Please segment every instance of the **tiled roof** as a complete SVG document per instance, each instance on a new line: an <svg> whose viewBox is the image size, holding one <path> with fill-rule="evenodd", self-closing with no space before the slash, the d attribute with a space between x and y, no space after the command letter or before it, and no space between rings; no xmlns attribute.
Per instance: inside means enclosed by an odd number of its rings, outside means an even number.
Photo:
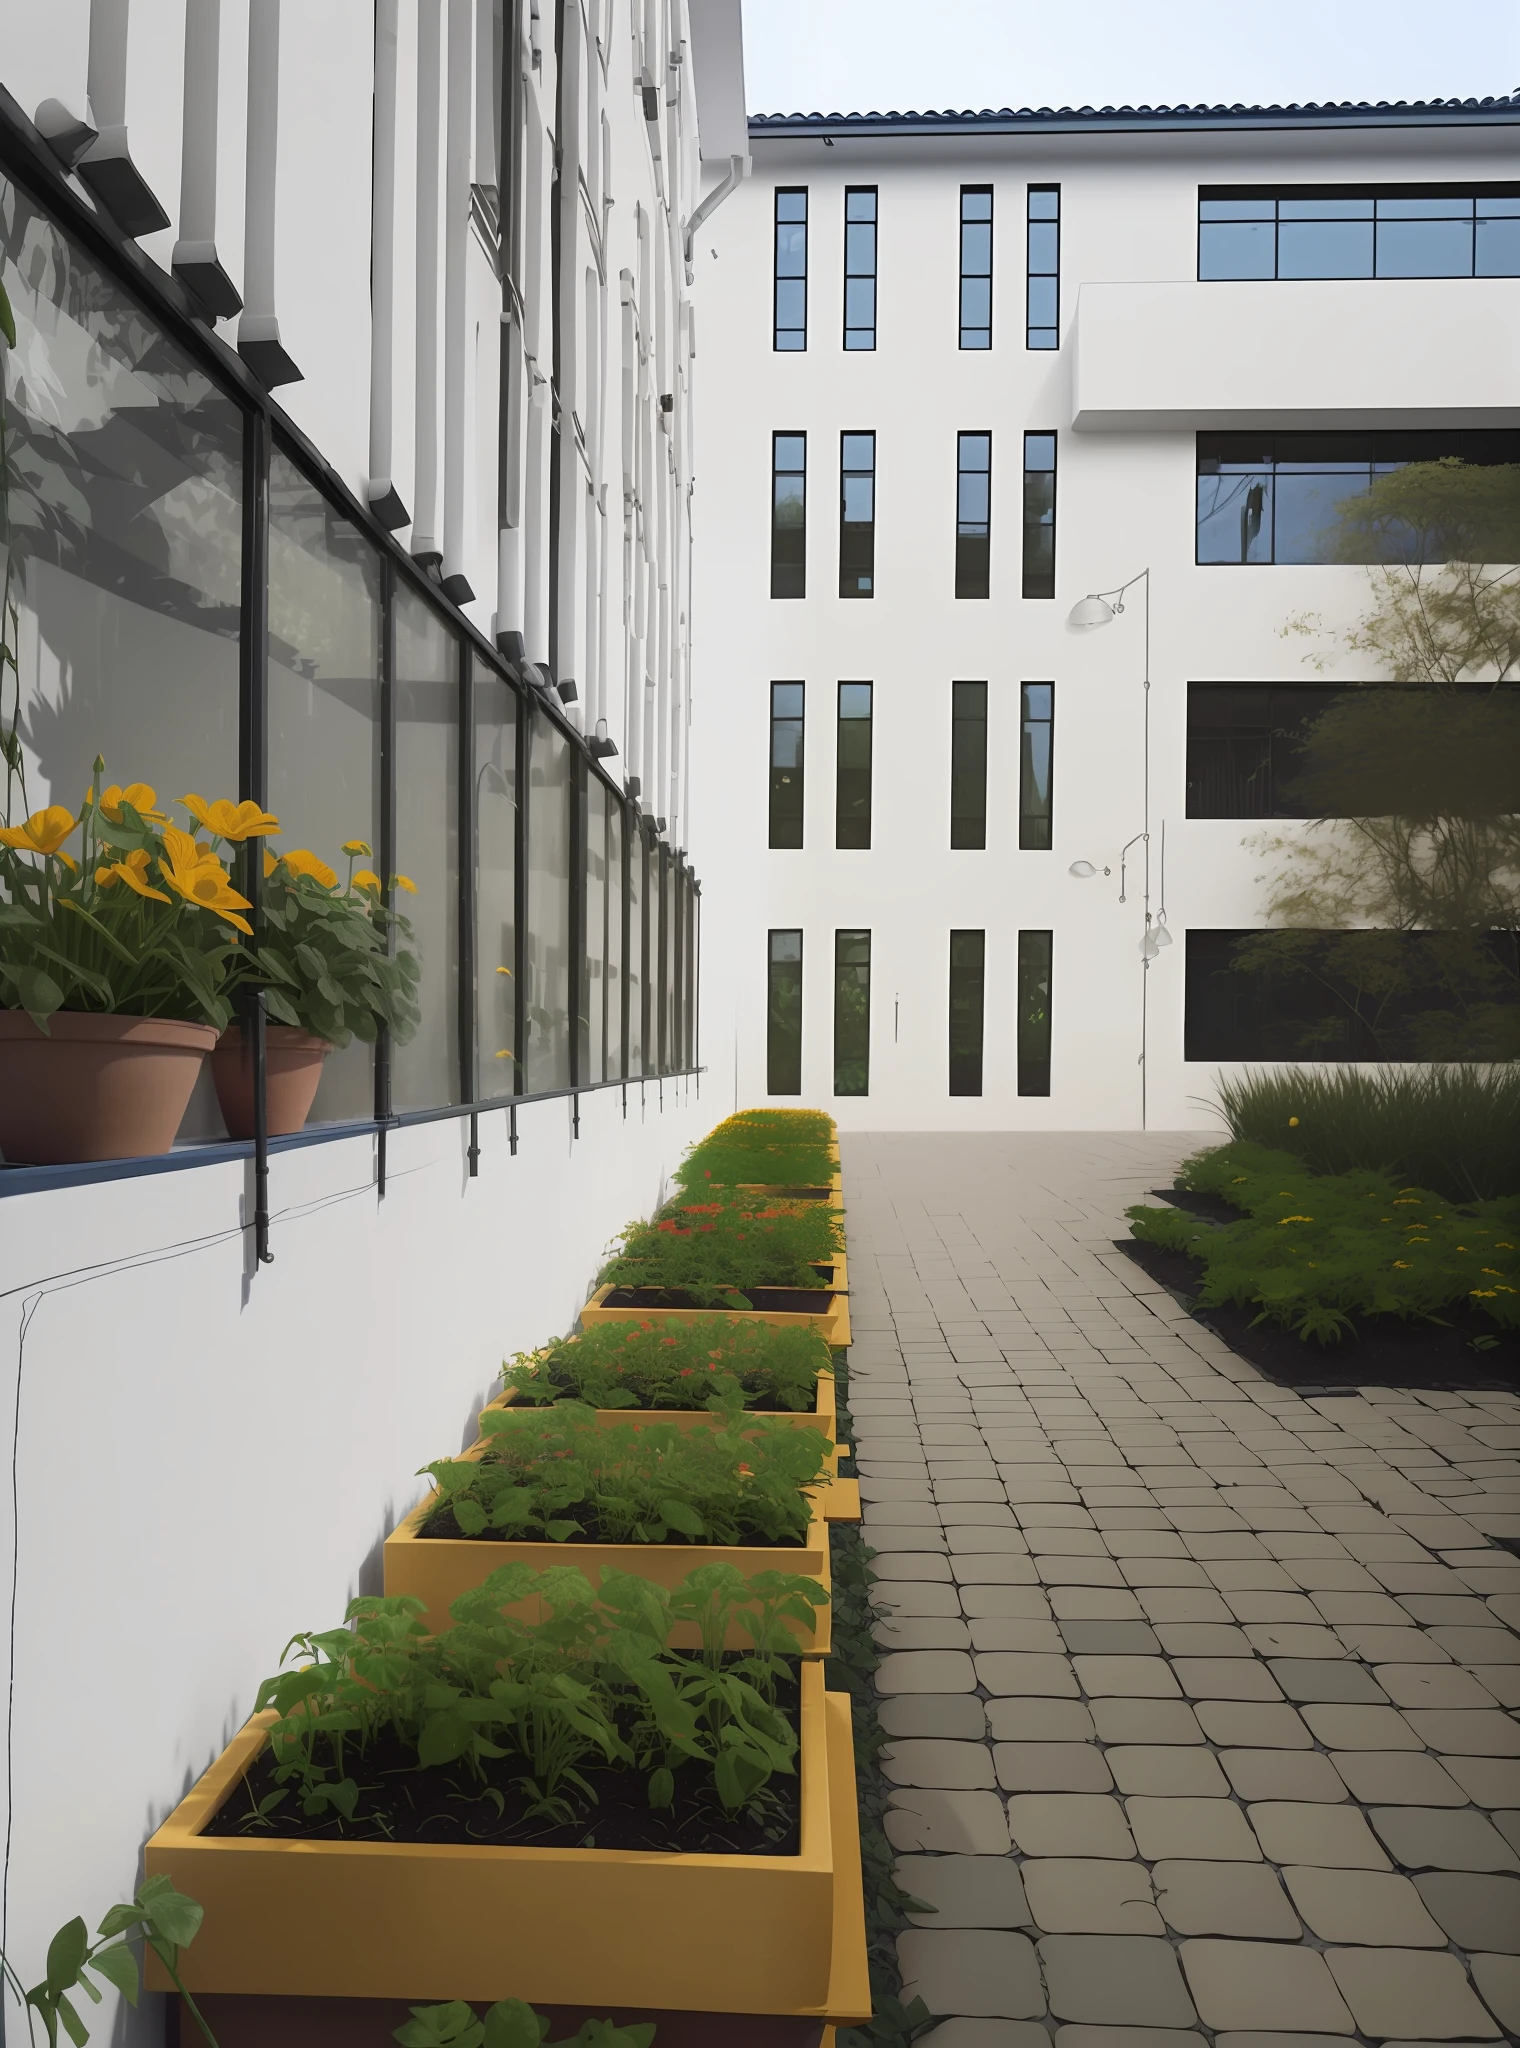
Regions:
<svg viewBox="0 0 1520 2048"><path fill-rule="evenodd" d="M792 135L826 131L893 133L958 131L992 133L1044 128L1249 127L1412 125L1520 122L1520 90L1504 96L1412 102L1332 102L1276 106L1224 105L991 109L955 111L761 114L748 117L751 136Z"/></svg>

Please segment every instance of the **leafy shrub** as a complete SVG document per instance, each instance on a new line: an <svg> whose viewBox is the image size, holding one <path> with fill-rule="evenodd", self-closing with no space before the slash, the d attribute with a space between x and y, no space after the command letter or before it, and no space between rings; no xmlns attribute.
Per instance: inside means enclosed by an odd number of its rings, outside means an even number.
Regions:
<svg viewBox="0 0 1520 2048"><path fill-rule="evenodd" d="M788 1201L779 1196L760 1196L751 1189L725 1185L702 1189L700 1201L683 1196L665 1206L654 1219L655 1225L667 1224L721 1236L743 1230L756 1221L777 1224L777 1234L801 1258L814 1263L828 1263L844 1251L842 1213L827 1202L814 1200Z"/></svg>
<svg viewBox="0 0 1520 2048"><path fill-rule="evenodd" d="M1203 1307L1227 1301L1260 1310L1256 1320L1279 1323L1302 1338L1333 1342L1355 1327L1353 1318L1382 1315L1438 1321L1459 1308L1477 1312L1505 1330L1520 1328L1519 1198L1460 1205L1418 1184L1404 1186L1376 1171L1314 1176L1294 1155L1240 1142L1203 1153L1183 1166L1178 1183L1194 1191L1215 1195L1244 1212L1242 1220L1218 1226L1180 1211L1137 1206L1126 1211L1138 1239L1203 1259L1205 1270L1197 1298Z"/></svg>
<svg viewBox="0 0 1520 2048"><path fill-rule="evenodd" d="M412 1596L364 1596L349 1602L344 1627L292 1637L280 1670L262 1682L256 1710L275 1709L269 1736L276 1785L240 1823L244 1833L268 1824L291 1797L307 1821L333 1821L340 1833L390 1837L389 1813L360 1778L368 1755L385 1741L418 1771L453 1770L467 1781L521 1794L529 1814L575 1819L594 1799L582 1767L611 1763L643 1774L651 1808L671 1806L678 1772L693 1772L731 1812L753 1804L776 1773L794 1774L797 1736L775 1700L794 1643L785 1621L806 1619L825 1596L815 1581L773 1572L749 1577L716 1560L699 1567L671 1591L631 1575L606 1573L598 1591L572 1567L505 1566L451 1604L452 1629L430 1636L419 1619L424 1603ZM698 1625L702 1649L684 1653L668 1646L672 1628L686 1621ZM749 1632L753 1650L727 1657L721 1645L733 1623ZM536 1600L542 1618L528 1622L502 1610Z"/></svg>
<svg viewBox="0 0 1520 2048"><path fill-rule="evenodd" d="M827 1186L836 1168L830 1149L834 1134L833 1121L821 1112L749 1110L724 1120L689 1153L673 1174L677 1183L688 1190L712 1185Z"/></svg>
<svg viewBox="0 0 1520 2048"><path fill-rule="evenodd" d="M707 1204L648 1222L630 1223L601 1275L602 1282L615 1286L685 1291L701 1306L713 1307L737 1298L746 1307L745 1295L756 1286L815 1290L828 1284L813 1270L821 1234L814 1219L778 1205L748 1210L729 1205Z"/></svg>
<svg viewBox="0 0 1520 2048"><path fill-rule="evenodd" d="M648 2048L657 2033L654 2024L642 2023L621 2027L608 2020L587 2019L574 2037L557 2044L544 2043L550 2022L521 2001L510 1999L493 2004L479 2020L472 2007L462 2000L429 2007L412 2007L412 2019L393 2032L392 2038L404 2048L542 2048L626 2048Z"/></svg>
<svg viewBox="0 0 1520 2048"><path fill-rule="evenodd" d="M828 1145L835 1136L834 1120L821 1110L782 1108L752 1108L734 1114L717 1124L704 1142L730 1142L736 1145L766 1145L782 1142L810 1142Z"/></svg>
<svg viewBox="0 0 1520 2048"><path fill-rule="evenodd" d="M673 1423L601 1424L588 1407L564 1403L547 1410L487 1409L480 1418L488 1448L479 1459L439 1460L425 1468L439 1490L440 1502L423 1525L422 1535L560 1542L568 1540L650 1544L685 1541L704 1544L801 1543L809 1527L809 1506L802 1490L826 1477L830 1443L821 1431L744 1416L736 1391L730 1394L718 1427L686 1430Z"/></svg>
<svg viewBox="0 0 1520 2048"><path fill-rule="evenodd" d="M505 1384L523 1402L538 1405L572 1399L596 1408L700 1409L731 1383L737 1385L747 1408L805 1411L815 1406L817 1377L832 1370L828 1342L814 1326L774 1328L757 1319L731 1315L686 1322L608 1322L513 1359L503 1375Z"/></svg>
<svg viewBox="0 0 1520 2048"><path fill-rule="evenodd" d="M1483 1200L1520 1192L1520 1064L1496 1067L1451 1066L1397 1073L1343 1069L1334 1072L1254 1073L1218 1080L1220 1105L1233 1137L1298 1155L1315 1173L1332 1174L1370 1168L1402 1181L1422 1182L1453 1201Z"/></svg>

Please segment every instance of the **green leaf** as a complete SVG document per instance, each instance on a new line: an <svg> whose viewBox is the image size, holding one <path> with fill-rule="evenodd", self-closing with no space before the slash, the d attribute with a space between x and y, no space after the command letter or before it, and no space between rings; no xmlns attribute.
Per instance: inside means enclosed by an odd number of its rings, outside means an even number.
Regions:
<svg viewBox="0 0 1520 2048"><path fill-rule="evenodd" d="M96 1951L85 1966L103 1977L120 1991L132 2007L137 2005L139 1993L139 1972L136 1957L125 1941Z"/></svg>
<svg viewBox="0 0 1520 2048"><path fill-rule="evenodd" d="M462 2000L428 2007L411 2008L412 2018L393 2032L393 2039L406 2048L480 2048L485 2031L469 2004Z"/></svg>
<svg viewBox="0 0 1520 2048"><path fill-rule="evenodd" d="M178 1891L166 1875L156 1875L145 1880L135 1895L152 1930L176 1948L186 1946L193 1940L203 1922L204 1910L197 1902Z"/></svg>
<svg viewBox="0 0 1520 2048"><path fill-rule="evenodd" d="M688 1537L701 1538L707 1534L707 1526L700 1514L687 1503L673 1498L662 1498L659 1503L661 1515L670 1526Z"/></svg>
<svg viewBox="0 0 1520 2048"><path fill-rule="evenodd" d="M76 1917L58 1931L49 1946L46 1965L46 1988L49 1994L56 1996L76 1983L89 1946L87 1927L82 1918Z"/></svg>
<svg viewBox="0 0 1520 2048"><path fill-rule="evenodd" d="M13 310L2 283L0 285L0 331L9 346L13 348L17 345L17 334Z"/></svg>
<svg viewBox="0 0 1520 2048"><path fill-rule="evenodd" d="M294 1004L278 989L266 986L264 990L265 1006L270 1016L276 1020L297 1029L302 1028L302 1019Z"/></svg>
<svg viewBox="0 0 1520 2048"><path fill-rule="evenodd" d="M547 2023L527 2005L516 1999L508 1999L493 2005L485 2016L483 2048L539 2048L547 2032Z"/></svg>
<svg viewBox="0 0 1520 2048"><path fill-rule="evenodd" d="M45 970L28 964L19 964L8 969L8 975L16 988L20 1007L26 1010L41 1029L46 1030L48 1017L64 1004L64 992Z"/></svg>
<svg viewBox="0 0 1520 2048"><path fill-rule="evenodd" d="M658 1809L668 1807L673 1803L674 1791L674 1775L669 1768L661 1767L650 1774L647 1788L650 1807Z"/></svg>
<svg viewBox="0 0 1520 2048"><path fill-rule="evenodd" d="M57 2001L57 2010L70 2037L76 2048L86 2048L89 2038L89 2030L83 2019L66 1996L60 1995Z"/></svg>

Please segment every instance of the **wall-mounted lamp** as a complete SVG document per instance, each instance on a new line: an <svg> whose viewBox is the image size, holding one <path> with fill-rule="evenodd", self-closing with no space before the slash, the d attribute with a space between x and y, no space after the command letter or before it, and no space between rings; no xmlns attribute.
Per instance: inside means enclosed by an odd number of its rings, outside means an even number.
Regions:
<svg viewBox="0 0 1520 2048"><path fill-rule="evenodd" d="M1101 873L1105 876L1111 875L1112 869L1105 865L1101 870L1087 860L1078 860L1070 865L1068 872L1074 877L1080 879L1089 879Z"/></svg>

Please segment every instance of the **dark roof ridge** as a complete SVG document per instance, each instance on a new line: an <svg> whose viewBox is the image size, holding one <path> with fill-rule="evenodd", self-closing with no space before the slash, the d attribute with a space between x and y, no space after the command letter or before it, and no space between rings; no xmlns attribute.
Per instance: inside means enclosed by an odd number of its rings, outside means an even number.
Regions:
<svg viewBox="0 0 1520 2048"><path fill-rule="evenodd" d="M1252 105L1241 103L1059 107L867 112L804 112L753 114L748 117L751 133L782 128L850 127L867 128L896 124L947 127L993 122L1035 125L1046 122L1101 122L1117 120L1318 119L1353 116L1393 119L1426 115L1513 110L1520 115L1520 91L1502 95L1417 101L1356 101L1296 102L1285 105Z"/></svg>

